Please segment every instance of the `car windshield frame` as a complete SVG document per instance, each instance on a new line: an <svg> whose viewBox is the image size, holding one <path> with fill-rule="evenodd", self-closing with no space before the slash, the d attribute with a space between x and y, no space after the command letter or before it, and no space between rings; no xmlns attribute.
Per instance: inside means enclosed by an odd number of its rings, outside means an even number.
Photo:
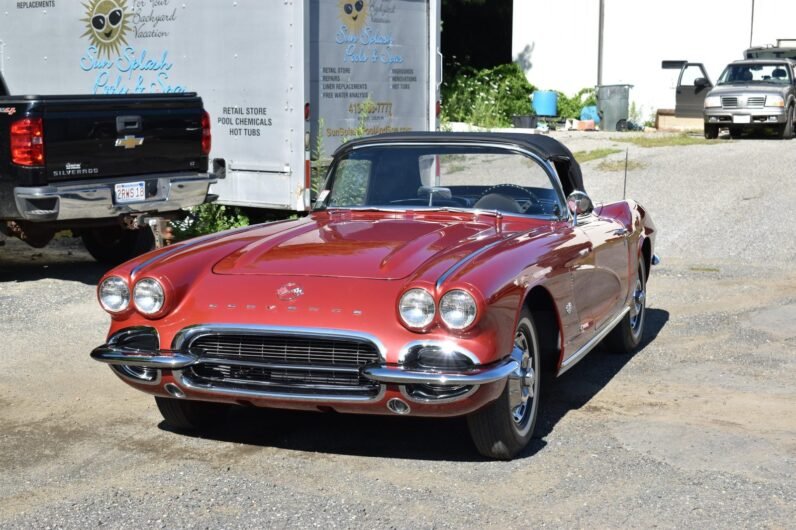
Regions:
<svg viewBox="0 0 796 530"><path fill-rule="evenodd" d="M791 68L789 63L771 61L762 63L734 63L727 66L717 80L717 86L725 85L744 84L750 84L752 85L761 84L785 86L793 83ZM753 73L764 68L771 68L772 72L779 69L784 70L786 74L784 78L778 78L770 77L767 79L736 79L728 80L728 77L736 70L743 73L743 69L747 70L754 77Z"/></svg>
<svg viewBox="0 0 796 530"><path fill-rule="evenodd" d="M554 166L546 159L520 146L497 143L473 142L446 142L407 141L403 142L381 142L356 145L337 154L327 172L324 183L313 206L312 211L350 210L399 212L414 211L443 211L499 214L505 216L515 216L530 218L559 220L568 218L569 213L566 207L566 200L559 176ZM508 211L492 207L477 207L473 205L433 204L433 195L438 188L431 188L432 204L388 204L337 205L329 204L340 164L344 161L349 160L352 154L360 154L367 151L382 151L386 149L414 149L416 154L423 156L469 154L488 155L512 155L525 157L538 166L548 179L550 188L547 192L552 195L546 198L551 212L533 213ZM502 183L483 184L485 190ZM447 188L439 188L444 193Z"/></svg>

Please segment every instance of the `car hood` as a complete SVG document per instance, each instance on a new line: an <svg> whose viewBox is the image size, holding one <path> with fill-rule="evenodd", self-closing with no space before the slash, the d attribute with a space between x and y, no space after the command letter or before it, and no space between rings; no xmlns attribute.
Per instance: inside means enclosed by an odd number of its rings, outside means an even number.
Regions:
<svg viewBox="0 0 796 530"><path fill-rule="evenodd" d="M217 274L257 275L323 276L371 279L403 279L425 264L460 250L476 249L488 242L502 237L494 223L480 222L471 217L467 219L434 219L404 215L389 217L329 216L307 222L265 238L254 240L218 261L212 271Z"/></svg>
<svg viewBox="0 0 796 530"><path fill-rule="evenodd" d="M742 84L723 85L717 86L710 90L708 96L728 96L737 95L760 94L777 94L781 95L787 92L789 85L782 86L778 85Z"/></svg>

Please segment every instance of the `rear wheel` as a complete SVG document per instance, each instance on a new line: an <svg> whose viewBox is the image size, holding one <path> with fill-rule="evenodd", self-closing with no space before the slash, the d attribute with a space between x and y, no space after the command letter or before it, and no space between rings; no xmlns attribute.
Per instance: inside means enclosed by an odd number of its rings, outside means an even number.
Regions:
<svg viewBox="0 0 796 530"><path fill-rule="evenodd" d="M628 313L622 320L609 334L605 340L605 345L612 351L620 353L631 353L637 348L641 341L645 321L646 309L646 273L644 261L640 256L634 289L632 296L632 304Z"/></svg>
<svg viewBox="0 0 796 530"><path fill-rule="evenodd" d="M156 396L155 400L159 410L165 421L172 427L185 430L200 430L207 429L220 424L229 409L228 405L217 403L160 397Z"/></svg>
<svg viewBox="0 0 796 530"><path fill-rule="evenodd" d="M714 125L704 124L704 137L707 139L714 139L718 138L719 130L718 125Z"/></svg>
<svg viewBox="0 0 796 530"><path fill-rule="evenodd" d="M533 435L539 409L541 377L539 344L531 313L526 308L522 313L515 334L515 346L522 354L519 368L510 376L504 389L498 399L467 417L469 430L474 443L481 454L494 459L509 460L526 447Z"/></svg>
<svg viewBox="0 0 796 530"><path fill-rule="evenodd" d="M155 240L151 229L147 227L131 230L126 230L119 226L108 226L104 227L86 229L81 234L84 245L93 258L103 264L113 266L149 251L155 248Z"/></svg>

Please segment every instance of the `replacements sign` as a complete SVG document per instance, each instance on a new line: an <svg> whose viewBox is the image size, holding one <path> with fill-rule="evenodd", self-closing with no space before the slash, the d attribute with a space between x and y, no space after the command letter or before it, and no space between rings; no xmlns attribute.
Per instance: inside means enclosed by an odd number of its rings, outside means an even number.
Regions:
<svg viewBox="0 0 796 530"><path fill-rule="evenodd" d="M312 0L311 7L310 49L311 53L311 90L314 116L320 117L321 124L313 120L313 139L320 133L325 155L329 155L344 139L386 132L428 129L428 77L430 56L428 32L428 1L421 0Z"/></svg>

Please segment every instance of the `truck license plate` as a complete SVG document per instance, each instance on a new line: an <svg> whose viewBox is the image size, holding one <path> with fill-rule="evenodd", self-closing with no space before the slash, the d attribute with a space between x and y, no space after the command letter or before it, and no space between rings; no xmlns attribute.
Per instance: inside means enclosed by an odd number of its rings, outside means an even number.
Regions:
<svg viewBox="0 0 796 530"><path fill-rule="evenodd" d="M142 180L138 182L124 183L116 184L114 189L116 202L119 203L125 203L143 201L146 199L145 190L145 184Z"/></svg>
<svg viewBox="0 0 796 530"><path fill-rule="evenodd" d="M747 124L751 123L751 116L749 115L734 115L733 118L733 123L742 124Z"/></svg>

